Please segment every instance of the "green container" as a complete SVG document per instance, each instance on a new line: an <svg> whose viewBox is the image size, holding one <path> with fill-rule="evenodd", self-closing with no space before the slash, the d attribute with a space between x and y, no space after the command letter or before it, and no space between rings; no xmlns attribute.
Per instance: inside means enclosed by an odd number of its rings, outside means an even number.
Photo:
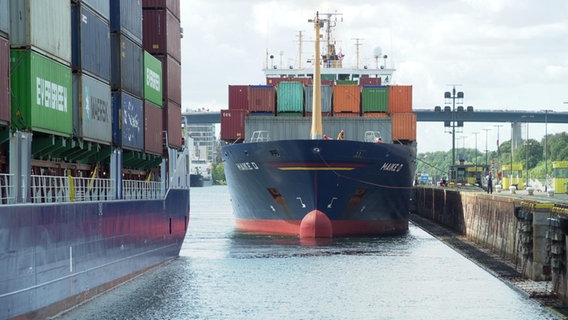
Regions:
<svg viewBox="0 0 568 320"><path fill-rule="evenodd" d="M335 81L336 79L336 75L334 74L321 74L321 80Z"/></svg>
<svg viewBox="0 0 568 320"><path fill-rule="evenodd" d="M363 86L362 91L362 109L363 113L370 112L388 112L388 86Z"/></svg>
<svg viewBox="0 0 568 320"><path fill-rule="evenodd" d="M13 49L11 53L10 63L11 75L11 89L13 95L11 101L12 123L17 129L30 130L65 136L71 136L73 131L72 96L72 76L70 68L31 50Z"/></svg>
<svg viewBox="0 0 568 320"><path fill-rule="evenodd" d="M150 54L144 50L144 99L145 99L162 108L163 104L162 95L163 97L162 84L162 66L161 61L154 57Z"/></svg>
<svg viewBox="0 0 568 320"><path fill-rule="evenodd" d="M303 113L304 95L304 90L303 83L299 82L287 81L283 81L278 84L277 93L277 112L298 112Z"/></svg>
<svg viewBox="0 0 568 320"><path fill-rule="evenodd" d="M335 83L337 85L358 85L358 81L356 80L336 80Z"/></svg>

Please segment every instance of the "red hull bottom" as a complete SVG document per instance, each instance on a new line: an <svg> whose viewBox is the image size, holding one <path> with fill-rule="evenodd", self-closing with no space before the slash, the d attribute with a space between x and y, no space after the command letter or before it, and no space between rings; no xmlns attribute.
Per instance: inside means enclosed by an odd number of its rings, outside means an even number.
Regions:
<svg viewBox="0 0 568 320"><path fill-rule="evenodd" d="M387 221L367 220L336 220L331 222L333 237L350 236L379 235L388 235L405 233L408 229L408 220L391 220ZM236 219L236 229L242 232L260 234L281 235L300 236L300 230L301 220L273 220L251 219Z"/></svg>

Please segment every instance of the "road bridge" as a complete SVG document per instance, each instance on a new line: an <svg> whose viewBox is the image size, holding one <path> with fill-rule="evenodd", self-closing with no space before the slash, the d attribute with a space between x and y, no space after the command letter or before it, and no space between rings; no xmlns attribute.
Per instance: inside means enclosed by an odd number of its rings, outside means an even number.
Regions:
<svg viewBox="0 0 568 320"><path fill-rule="evenodd" d="M466 109L458 109L454 112L441 109L438 112L433 109L416 109L412 110L417 114L417 122L443 122L452 121L475 122L494 122L517 123L521 122L540 123L568 123L568 112L542 111L499 110L477 110L469 111ZM220 123L221 118L219 110L216 112L207 112L185 113L182 115L189 124L209 124Z"/></svg>

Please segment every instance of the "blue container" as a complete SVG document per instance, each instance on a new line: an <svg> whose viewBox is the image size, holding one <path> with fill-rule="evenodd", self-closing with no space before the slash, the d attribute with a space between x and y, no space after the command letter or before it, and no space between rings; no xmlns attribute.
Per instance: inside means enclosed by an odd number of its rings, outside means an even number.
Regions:
<svg viewBox="0 0 568 320"><path fill-rule="evenodd" d="M101 17L97 15L90 9L82 5L73 5L72 10L72 64L74 69L79 69L94 76L107 83L110 83L111 48L109 23Z"/></svg>
<svg viewBox="0 0 568 320"><path fill-rule="evenodd" d="M0 0L0 35L8 36L10 28L9 9L9 1L7 0Z"/></svg>
<svg viewBox="0 0 568 320"><path fill-rule="evenodd" d="M143 32L142 21L143 17L142 8L142 0L110 0L110 20L111 32L123 33L138 44L142 46L142 36Z"/></svg>
<svg viewBox="0 0 568 320"><path fill-rule="evenodd" d="M124 90L139 98L143 98L143 51L141 45L135 43L121 34L113 33L111 36L111 86L112 90Z"/></svg>
<svg viewBox="0 0 568 320"><path fill-rule="evenodd" d="M89 7L108 22L110 17L110 7L109 0L80 0L79 3L82 4L86 5Z"/></svg>
<svg viewBox="0 0 568 320"><path fill-rule="evenodd" d="M142 151L144 144L144 124L143 101L132 96L125 92L119 92L112 92L113 119L112 117L113 132L112 137L113 141L113 145L136 151Z"/></svg>

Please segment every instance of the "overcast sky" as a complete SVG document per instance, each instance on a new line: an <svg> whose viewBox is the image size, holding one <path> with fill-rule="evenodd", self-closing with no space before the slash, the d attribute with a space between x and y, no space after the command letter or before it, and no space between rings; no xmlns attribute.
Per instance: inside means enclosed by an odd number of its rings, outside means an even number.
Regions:
<svg viewBox="0 0 568 320"><path fill-rule="evenodd" d="M261 69L266 65L266 51L275 56L274 64L298 65L298 32L302 31L306 40L313 39L313 29L307 20L313 17L316 11L342 13L343 21L338 23L336 39L345 56L344 66L356 65L355 39L360 39L360 65L376 66L373 53L378 46L388 56L387 65L397 69L391 83L413 85L413 108L418 109L431 109L444 103L443 93L452 89L450 84L459 84L457 89L465 94L464 105L483 110L553 110L559 112L568 112L568 76L568 0L444 0L322 1L300 0L273 1L261 0L181 0L181 20L184 36L182 40L182 82L184 110L204 107L213 110L227 109L228 85L265 84L264 74ZM420 123L418 125L418 152L451 150L451 135L446 134L442 123ZM487 134L488 150L495 150L497 137L496 123L471 124L466 123L462 133L455 135L468 137L455 141L458 147L474 148L475 137L471 132L480 132L477 143L480 150L485 150L485 128L492 128ZM544 125L534 124L529 126L530 137L540 140L544 133ZM313 43L306 41L303 45L302 61L314 55ZM510 125L505 123L500 130L500 141L510 140ZM568 131L568 125L549 125L548 132Z"/></svg>

